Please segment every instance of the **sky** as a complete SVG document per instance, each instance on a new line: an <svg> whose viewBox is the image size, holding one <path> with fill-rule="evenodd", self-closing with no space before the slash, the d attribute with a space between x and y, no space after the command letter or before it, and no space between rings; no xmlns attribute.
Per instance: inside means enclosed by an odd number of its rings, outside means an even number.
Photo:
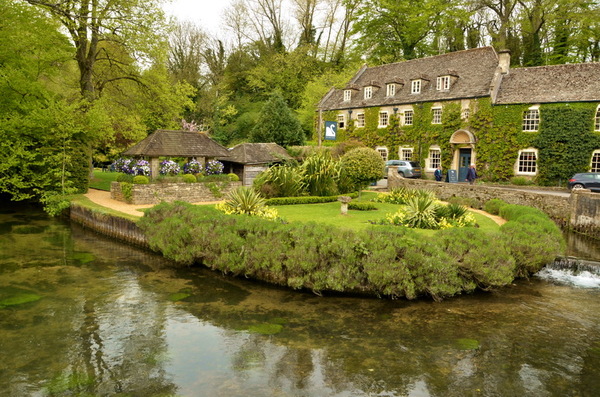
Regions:
<svg viewBox="0 0 600 397"><path fill-rule="evenodd" d="M233 0L172 0L171 4L166 4L163 8L168 16L174 16L183 21L190 21L202 27L205 31L214 35L222 31L221 27L222 23L222 15L223 11Z"/></svg>

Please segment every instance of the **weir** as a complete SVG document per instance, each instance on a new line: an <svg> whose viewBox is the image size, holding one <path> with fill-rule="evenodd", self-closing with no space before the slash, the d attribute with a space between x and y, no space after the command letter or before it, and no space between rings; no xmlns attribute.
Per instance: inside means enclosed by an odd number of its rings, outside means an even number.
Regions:
<svg viewBox="0 0 600 397"><path fill-rule="evenodd" d="M535 275L540 278L563 284L568 284L583 288L600 288L600 262L580 259L575 257L558 257L554 262L548 265Z"/></svg>

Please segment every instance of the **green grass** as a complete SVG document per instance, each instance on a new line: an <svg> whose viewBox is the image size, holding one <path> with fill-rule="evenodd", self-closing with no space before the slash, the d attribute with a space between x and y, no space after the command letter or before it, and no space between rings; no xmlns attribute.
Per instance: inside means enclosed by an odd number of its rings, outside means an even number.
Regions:
<svg viewBox="0 0 600 397"><path fill-rule="evenodd" d="M105 207L95 203L83 195L74 195L71 199L71 201L79 204L96 212L104 214L112 215L118 217L136 221L139 217Z"/></svg>
<svg viewBox="0 0 600 397"><path fill-rule="evenodd" d="M280 217L289 222L313 222L330 225L336 227L354 230L364 230L372 227L381 228L396 227L385 225L372 225L369 221L378 221L384 219L386 214L396 212L400 206L395 204L379 203L374 203L377 208L375 211L361 211L349 210L347 215L341 215L341 205L338 201L332 203L276 206ZM492 219L480 214L472 213L476 220L481 230L497 230L499 227ZM377 193L369 192L363 192L357 201L369 201L375 197ZM424 235L431 236L435 235L436 230L431 230L417 229Z"/></svg>
<svg viewBox="0 0 600 397"><path fill-rule="evenodd" d="M99 169L94 169L92 178L90 180L89 187L100 190L110 191L110 185L112 181L116 181L117 177L118 177L119 173L115 172L103 172Z"/></svg>

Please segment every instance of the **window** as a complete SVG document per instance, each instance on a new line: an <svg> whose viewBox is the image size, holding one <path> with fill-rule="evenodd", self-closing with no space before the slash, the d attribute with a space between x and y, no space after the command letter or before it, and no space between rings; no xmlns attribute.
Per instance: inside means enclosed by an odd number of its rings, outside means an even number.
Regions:
<svg viewBox="0 0 600 397"><path fill-rule="evenodd" d="M441 166L441 151L439 148L431 147L429 151L429 168L431 169L435 169L440 166Z"/></svg>
<svg viewBox="0 0 600 397"><path fill-rule="evenodd" d="M394 84L387 84L387 96L390 97L395 95L396 91L396 85Z"/></svg>
<svg viewBox="0 0 600 397"><path fill-rule="evenodd" d="M344 114L338 114L337 116L338 128L340 129L344 129L345 127L345 118Z"/></svg>
<svg viewBox="0 0 600 397"><path fill-rule="evenodd" d="M600 106L598 106L595 117L595 131L600 131Z"/></svg>
<svg viewBox="0 0 600 397"><path fill-rule="evenodd" d="M523 121L523 131L538 131L539 127L540 119L539 108L531 108L524 112Z"/></svg>
<svg viewBox="0 0 600 397"><path fill-rule="evenodd" d="M350 101L351 99L351 90L344 90L344 101Z"/></svg>
<svg viewBox="0 0 600 397"><path fill-rule="evenodd" d="M516 173L523 175L535 175L537 172L537 149L527 149L525 150L520 150L519 154Z"/></svg>
<svg viewBox="0 0 600 397"><path fill-rule="evenodd" d="M377 147L376 150L381 156L384 161L387 161L388 159L388 149L385 147Z"/></svg>
<svg viewBox="0 0 600 397"><path fill-rule="evenodd" d="M359 128L364 128L365 126L365 114L363 113L358 113L356 119L356 127Z"/></svg>
<svg viewBox="0 0 600 397"><path fill-rule="evenodd" d="M412 161L413 149L412 147L408 148L400 148L400 160L407 161Z"/></svg>
<svg viewBox="0 0 600 397"><path fill-rule="evenodd" d="M464 121L468 121L468 120L470 116L470 110L469 108L465 108L464 110L463 108L461 115L461 119Z"/></svg>
<svg viewBox="0 0 600 397"><path fill-rule="evenodd" d="M379 128L386 127L388 126L388 112L379 112Z"/></svg>
<svg viewBox="0 0 600 397"><path fill-rule="evenodd" d="M407 110L405 111L404 112L404 125L413 125L413 118L414 112L411 110Z"/></svg>
<svg viewBox="0 0 600 397"><path fill-rule="evenodd" d="M417 80L412 80L411 85L411 93L414 94L419 94L421 91L421 80L419 79Z"/></svg>
<svg viewBox="0 0 600 397"><path fill-rule="evenodd" d="M600 172L600 150L595 150L592 156L590 172Z"/></svg>
<svg viewBox="0 0 600 397"><path fill-rule="evenodd" d="M364 87L364 99L371 99L372 97L372 86L366 86L368 87Z"/></svg>
<svg viewBox="0 0 600 397"><path fill-rule="evenodd" d="M445 91L449 90L450 86L450 76L439 76L441 77L437 77L437 81L436 88L439 91Z"/></svg>
<svg viewBox="0 0 600 397"><path fill-rule="evenodd" d="M432 124L441 124L442 122L442 108L432 108Z"/></svg>

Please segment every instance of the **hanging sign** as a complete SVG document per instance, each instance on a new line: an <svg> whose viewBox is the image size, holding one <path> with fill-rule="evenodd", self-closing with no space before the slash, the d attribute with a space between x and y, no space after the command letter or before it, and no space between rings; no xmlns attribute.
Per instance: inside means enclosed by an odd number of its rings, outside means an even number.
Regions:
<svg viewBox="0 0 600 397"><path fill-rule="evenodd" d="M325 121L325 140L336 140L338 126L337 122L331 121Z"/></svg>

